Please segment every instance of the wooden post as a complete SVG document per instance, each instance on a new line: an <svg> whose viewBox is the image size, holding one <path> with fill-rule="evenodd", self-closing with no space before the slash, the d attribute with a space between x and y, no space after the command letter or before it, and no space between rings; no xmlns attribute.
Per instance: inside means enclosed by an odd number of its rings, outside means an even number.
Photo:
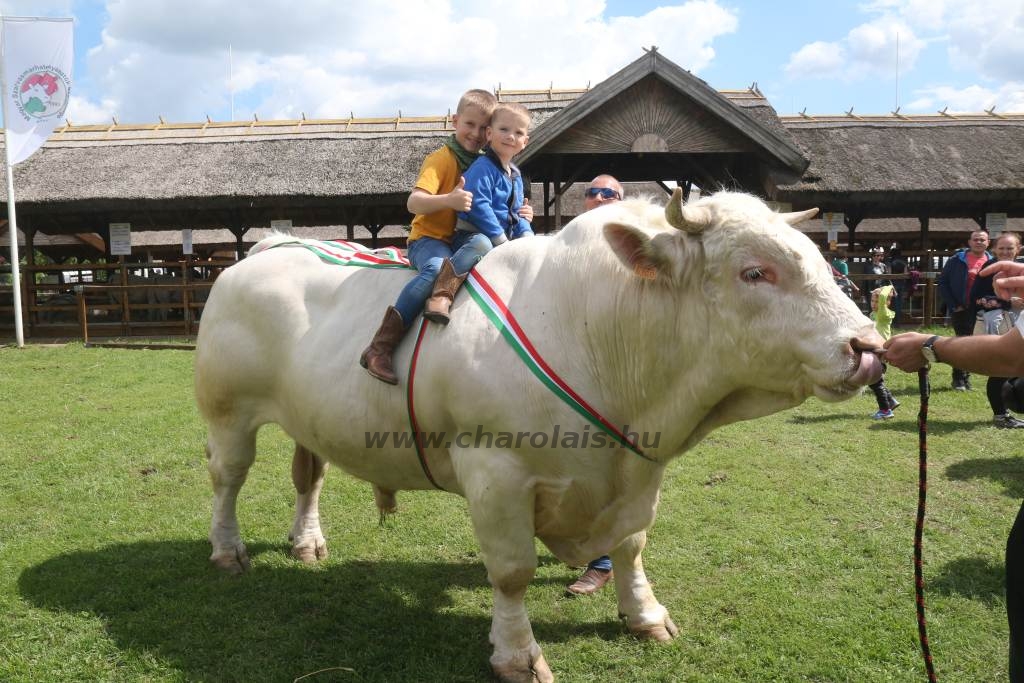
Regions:
<svg viewBox="0 0 1024 683"><path fill-rule="evenodd" d="M545 180L543 184L543 194L544 216L545 233L551 232L551 219L549 207L550 207L550 182Z"/></svg>
<svg viewBox="0 0 1024 683"><path fill-rule="evenodd" d="M553 178L555 192L554 209L555 207L554 230L556 231L560 230L562 226L562 212L561 207L562 189L561 185L562 167L562 158L560 154L555 157L554 170L554 180Z"/></svg>
<svg viewBox="0 0 1024 683"><path fill-rule="evenodd" d="M191 300L189 287L191 279L191 255L183 255L182 276L182 297L183 315L184 331L186 337L192 334L191 310L190 303Z"/></svg>
<svg viewBox="0 0 1024 683"><path fill-rule="evenodd" d="M88 329L87 312L84 291L84 286L78 283L74 288L78 305L78 310L79 322L82 333L83 341L84 346L88 346Z"/></svg>
<svg viewBox="0 0 1024 683"><path fill-rule="evenodd" d="M921 274L925 281L925 287L923 299L922 325L927 326L931 325L936 301L935 290L937 273L932 270L934 258L931 249L929 231L929 216L924 215L919 217L919 222L921 230L921 245L924 256L924 263L922 263L926 271Z"/></svg>
<svg viewBox="0 0 1024 683"><path fill-rule="evenodd" d="M121 312L122 316L121 321L122 322L121 329L122 336L129 336L130 332L130 316L129 293L127 288L128 280L125 256L119 254L118 259L121 289Z"/></svg>
<svg viewBox="0 0 1024 683"><path fill-rule="evenodd" d="M35 232L28 217L24 217L21 222L21 227L25 240L25 256L27 264L23 280L22 299L27 304L23 306L23 328L27 331L27 336L32 337L35 325L35 316L31 313L36 307L38 303L36 295L36 281L35 272L36 262L34 250L34 238Z"/></svg>

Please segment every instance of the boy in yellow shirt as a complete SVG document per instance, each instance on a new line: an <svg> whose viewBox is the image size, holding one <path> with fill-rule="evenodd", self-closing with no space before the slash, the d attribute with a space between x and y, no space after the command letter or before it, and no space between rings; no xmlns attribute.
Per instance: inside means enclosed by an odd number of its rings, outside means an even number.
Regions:
<svg viewBox="0 0 1024 683"><path fill-rule="evenodd" d="M382 323L368 346L361 354L360 363L374 377L393 386L399 382L391 361L394 350L415 318L420 313L435 287L445 285L438 277L445 262L450 262L447 272L467 273L491 247L489 240L479 233L455 233L456 212L469 210L472 205L472 194L464 190L463 172L473 163L485 141L485 132L497 102L495 96L486 90L474 89L464 93L452 118L455 131L441 148L427 156L422 165L415 185L407 201L407 208L415 215L408 241L408 259L419 272L403 289L394 305L387 308Z"/></svg>

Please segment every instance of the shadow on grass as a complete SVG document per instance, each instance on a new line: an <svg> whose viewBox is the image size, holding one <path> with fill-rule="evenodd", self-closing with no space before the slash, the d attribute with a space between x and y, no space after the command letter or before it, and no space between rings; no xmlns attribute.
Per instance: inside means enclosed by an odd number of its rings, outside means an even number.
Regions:
<svg viewBox="0 0 1024 683"><path fill-rule="evenodd" d="M258 563L260 553L287 553L287 547L252 544L248 549L258 566L240 578L223 575L207 564L209 545L196 540L125 544L58 556L23 571L18 582L21 595L36 607L57 612L88 613L97 616L119 648L150 654L183 672L188 680L286 680L331 667L349 667L355 671L317 675L316 680L384 681L479 680L489 677L490 590L481 563L398 562L339 562L313 569L289 560L279 567ZM542 645L587 635L607 640L626 636L623 627L612 616L604 622L534 621L535 636ZM456 605L452 592L484 592L486 599L462 598Z"/></svg>
<svg viewBox="0 0 1024 683"><path fill-rule="evenodd" d="M959 462L948 466L944 474L950 479L964 481L975 479L986 479L999 483L1003 486L1005 495L1015 498L1024 498L1024 458L1018 457L1003 457L1001 458L975 458Z"/></svg>
<svg viewBox="0 0 1024 683"><path fill-rule="evenodd" d="M973 600L982 602L990 606L1003 601L1005 568L1002 564L994 564L987 559L976 557L974 558L962 558L945 564L937 576L928 580L926 587L926 601L928 592L934 592L945 595L958 595Z"/></svg>

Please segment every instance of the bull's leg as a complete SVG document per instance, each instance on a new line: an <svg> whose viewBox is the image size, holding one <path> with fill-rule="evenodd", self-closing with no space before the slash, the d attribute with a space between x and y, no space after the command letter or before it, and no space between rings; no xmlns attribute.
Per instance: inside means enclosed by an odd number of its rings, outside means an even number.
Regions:
<svg viewBox="0 0 1024 683"><path fill-rule="evenodd" d="M534 575L537 563L534 541L534 495L527 483L495 467L487 471L480 471L475 481L463 482L476 537L480 544L490 583L493 589L494 602L490 640L494 648L490 663L498 680L504 683L553 683L553 676L534 637L525 606L525 592Z"/></svg>
<svg viewBox="0 0 1024 683"><path fill-rule="evenodd" d="M241 539L236 513L237 496L255 456L255 430L224 426L217 426L210 424L207 444L208 467L214 492L213 511L209 538L213 549L210 560L218 568L236 575L250 568L250 561L244 544Z"/></svg>
<svg viewBox="0 0 1024 683"><path fill-rule="evenodd" d="M641 556L646 543L646 531L641 531L629 537L611 553L620 616L624 617L631 632L640 637L661 641L671 640L678 632L665 607L658 602L653 593L643 568Z"/></svg>
<svg viewBox="0 0 1024 683"><path fill-rule="evenodd" d="M293 544L291 551L292 556L306 563L310 563L326 558L328 554L327 544L321 530L319 514L319 498L328 466L326 462L300 444L296 443L292 464L292 480L296 490L296 507L294 520L289 537Z"/></svg>

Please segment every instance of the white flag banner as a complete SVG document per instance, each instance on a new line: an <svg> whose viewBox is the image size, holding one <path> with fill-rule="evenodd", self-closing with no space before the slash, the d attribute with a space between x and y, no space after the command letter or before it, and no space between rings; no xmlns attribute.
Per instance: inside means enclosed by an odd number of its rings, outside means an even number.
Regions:
<svg viewBox="0 0 1024 683"><path fill-rule="evenodd" d="M70 99L73 56L73 19L58 19L3 17L0 44L3 53L4 111L7 142L10 147L10 164L14 165L28 158L41 146L64 117Z"/></svg>

